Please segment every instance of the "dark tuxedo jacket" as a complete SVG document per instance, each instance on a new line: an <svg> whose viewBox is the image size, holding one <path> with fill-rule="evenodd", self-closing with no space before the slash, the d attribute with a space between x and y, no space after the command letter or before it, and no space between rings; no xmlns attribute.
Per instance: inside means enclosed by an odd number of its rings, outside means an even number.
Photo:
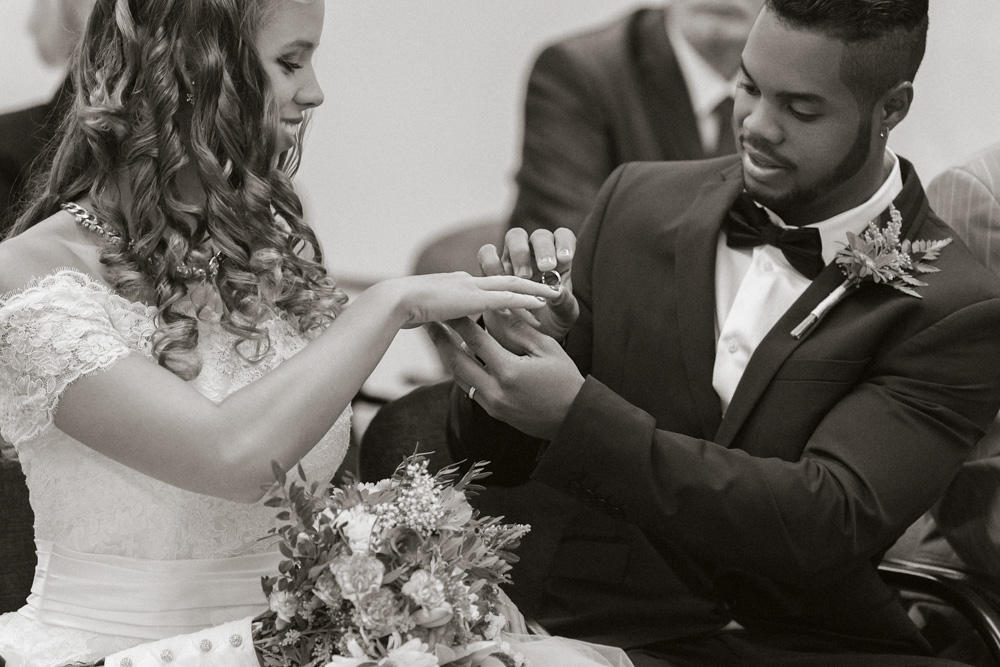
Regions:
<svg viewBox="0 0 1000 667"><path fill-rule="evenodd" d="M12 223L16 208L24 194L33 163L55 136L63 114L71 101L72 85L66 80L53 99L44 104L0 115L0 240Z"/></svg>
<svg viewBox="0 0 1000 667"><path fill-rule="evenodd" d="M544 49L530 73L525 105L522 164L516 176L518 195L509 223L511 227L555 229L562 226L578 231L602 184L617 166L632 161L702 159L704 154L688 90L667 35L664 8L640 10L599 29L565 39Z"/></svg>
<svg viewBox="0 0 1000 667"><path fill-rule="evenodd" d="M913 168L903 160L904 189L895 202L903 217L906 239L952 238L916 299L884 286L865 285L842 301L801 341L789 333L843 278L836 265L827 266L756 348L725 416L712 385L715 345L714 263L720 224L743 183L736 157L692 163L634 163L618 169L605 186L579 240L572 273L582 312L565 345L587 379L553 441L545 446L493 420L468 400L453 400L454 456L491 459L498 484L518 484L509 493L543 485L560 493L560 504L536 508L544 550L527 550L514 573L516 598L554 631L628 647L715 630L733 618L756 636L797 637L807 645L876 652L921 652L923 639L875 570L884 551L939 496L1000 405L1000 283L930 209Z"/></svg>

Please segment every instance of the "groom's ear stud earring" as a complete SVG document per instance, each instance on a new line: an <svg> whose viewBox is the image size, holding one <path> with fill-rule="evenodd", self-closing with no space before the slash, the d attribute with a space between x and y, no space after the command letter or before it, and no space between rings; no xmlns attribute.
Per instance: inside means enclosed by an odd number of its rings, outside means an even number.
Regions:
<svg viewBox="0 0 1000 667"><path fill-rule="evenodd" d="M882 127L881 131L880 132L880 138L885 139L887 138L889 132L887 127Z"/></svg>

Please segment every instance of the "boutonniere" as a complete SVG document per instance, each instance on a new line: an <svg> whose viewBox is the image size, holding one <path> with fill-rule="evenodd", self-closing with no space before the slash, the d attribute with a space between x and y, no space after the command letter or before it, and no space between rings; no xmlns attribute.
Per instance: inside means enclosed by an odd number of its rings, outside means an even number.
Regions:
<svg viewBox="0 0 1000 667"><path fill-rule="evenodd" d="M791 335L799 340L814 327L832 307L864 283L884 284L910 296L922 298L915 288L928 284L913 276L941 271L928 263L937 259L941 250L952 242L951 237L935 241L918 241L900 240L902 217L898 209L890 205L890 221L881 230L873 219L861 236L848 231L848 243L835 255L835 261L845 276L845 280L827 297L814 308L801 323L792 330Z"/></svg>

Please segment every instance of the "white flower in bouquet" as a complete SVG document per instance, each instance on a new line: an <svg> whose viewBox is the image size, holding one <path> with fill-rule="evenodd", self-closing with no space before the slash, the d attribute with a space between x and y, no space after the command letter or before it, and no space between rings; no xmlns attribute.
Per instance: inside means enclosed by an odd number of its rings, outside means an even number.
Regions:
<svg viewBox="0 0 1000 667"><path fill-rule="evenodd" d="M445 590L443 582L432 574L422 569L412 573L409 581L402 586L402 593L406 595L416 604L420 606L419 610L412 615L416 624L425 628L432 628L439 627L450 621L453 614L452 605L445 599Z"/></svg>
<svg viewBox="0 0 1000 667"><path fill-rule="evenodd" d="M414 624L406 610L404 598L386 587L380 589L360 599L357 605L363 627L371 634L378 636L385 636L410 630Z"/></svg>
<svg viewBox="0 0 1000 667"><path fill-rule="evenodd" d="M351 601L356 602L363 597L378 590L382 584L385 568L381 561L367 553L355 553L349 556L339 555L330 565L330 570L334 575L344 598Z"/></svg>
<svg viewBox="0 0 1000 667"><path fill-rule="evenodd" d="M269 599L269 609L275 613L280 621L287 624L294 618L299 608L300 604L298 599L294 594L287 591L274 590Z"/></svg>
<svg viewBox="0 0 1000 667"><path fill-rule="evenodd" d="M486 628L484 630L484 637L488 640L493 640L497 638L504 627L507 623L507 618L502 614L497 614L490 612L485 615L485 620L487 624Z"/></svg>
<svg viewBox="0 0 1000 667"><path fill-rule="evenodd" d="M341 529L347 539L352 552L356 553L369 551L371 541L375 525L378 520L377 516L367 511L363 505L357 505L343 511L335 517L335 525Z"/></svg>
<svg viewBox="0 0 1000 667"><path fill-rule="evenodd" d="M327 571L319 573L312 593L321 601L327 605L333 607L338 606L343 598L343 593L332 572Z"/></svg>
<svg viewBox="0 0 1000 667"><path fill-rule="evenodd" d="M436 667L439 663L436 655L428 651L428 646L417 639L412 639L397 648L390 649L385 657L374 663L377 667ZM352 657L334 656L325 667L356 667L373 664L371 660L358 644L354 643L348 647L352 652Z"/></svg>

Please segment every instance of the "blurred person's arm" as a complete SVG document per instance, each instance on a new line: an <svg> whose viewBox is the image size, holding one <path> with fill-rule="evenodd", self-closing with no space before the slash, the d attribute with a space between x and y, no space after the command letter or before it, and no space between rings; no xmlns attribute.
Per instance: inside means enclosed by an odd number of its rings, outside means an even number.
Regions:
<svg viewBox="0 0 1000 667"><path fill-rule="evenodd" d="M939 529L960 559L972 569L1000 578L1000 417L998 415L931 513ZM928 186L928 197L934 211L952 227L979 260L995 273L1000 273L1000 145L964 165L950 168L934 179Z"/></svg>
<svg viewBox="0 0 1000 667"><path fill-rule="evenodd" d="M989 174L986 168L987 161L983 160L969 165L950 168L935 178L928 186L927 194L932 209L955 230L961 239L965 241L976 257L995 273L1000 275L1000 195L1000 163L996 174ZM1000 149L994 153L1000 159Z"/></svg>

